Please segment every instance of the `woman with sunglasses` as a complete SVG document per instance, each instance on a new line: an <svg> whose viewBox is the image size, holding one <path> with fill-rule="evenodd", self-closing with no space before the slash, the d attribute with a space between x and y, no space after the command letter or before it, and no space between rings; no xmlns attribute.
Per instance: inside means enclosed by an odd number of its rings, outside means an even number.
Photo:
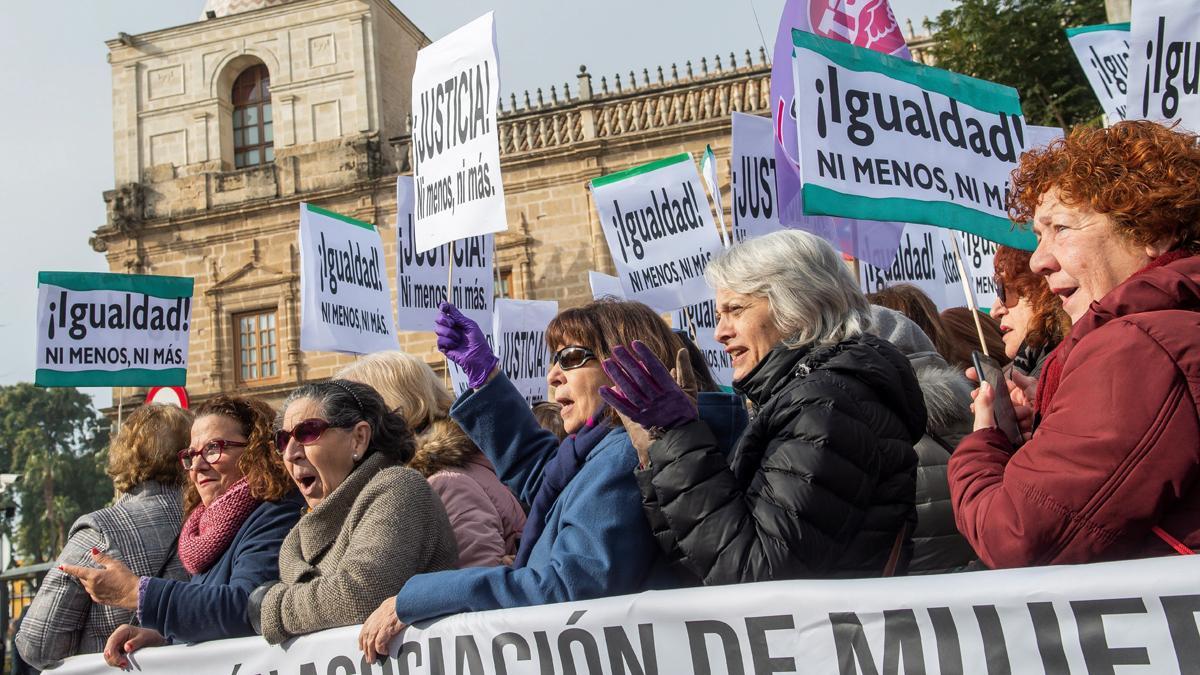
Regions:
<svg viewBox="0 0 1200 675"><path fill-rule="evenodd" d="M1013 368L1020 374L1036 380L1048 355L1064 338L1070 329L1070 317L1063 311L1061 299L1053 293L1044 277L1032 271L1030 264L1033 253L999 245L994 258L996 298L990 315L999 321L1005 355L1012 360Z"/></svg>
<svg viewBox="0 0 1200 675"><path fill-rule="evenodd" d="M414 574L456 568L457 544L443 505L420 474L404 466L414 454L414 436L402 416L388 409L380 395L372 387L346 379L303 385L288 396L275 444L309 508L283 543L279 556L279 582L264 585L252 593L249 615L259 631L271 645L305 633L361 623L384 598L392 596Z"/></svg>
<svg viewBox="0 0 1200 675"><path fill-rule="evenodd" d="M274 411L263 401L246 397L219 395L201 405L192 424L190 446L178 452L178 460L187 471L189 483L184 495L185 520L178 541L178 556L191 579L187 582L134 575L127 566L105 554L92 551L99 568L65 566L65 571L77 577L95 601L137 612L139 626L122 625L111 634L104 649L105 660L112 666L128 667L127 655L139 648L174 642L193 643L254 634L247 617L247 601L253 589L279 576L277 558L281 543L299 518L302 505L271 445Z"/></svg>
<svg viewBox="0 0 1200 675"><path fill-rule="evenodd" d="M526 400L498 368L498 362L479 326L452 305L443 303L436 327L439 349L466 372L472 389L456 402L449 412L493 463L501 480L531 507L516 559L511 567L473 568L413 576L396 595L380 604L360 631L359 644L369 662L387 654L388 643L406 624L451 614L579 600L678 585L671 572L660 564L661 557L643 513L634 473L638 460L630 435L615 415L605 410L598 388L610 382L599 365L611 346L638 338L663 358L675 360L681 344L656 312L637 302L601 301L563 311L548 325L545 338L553 356L547 378L569 436L560 444L554 434L540 427Z"/></svg>

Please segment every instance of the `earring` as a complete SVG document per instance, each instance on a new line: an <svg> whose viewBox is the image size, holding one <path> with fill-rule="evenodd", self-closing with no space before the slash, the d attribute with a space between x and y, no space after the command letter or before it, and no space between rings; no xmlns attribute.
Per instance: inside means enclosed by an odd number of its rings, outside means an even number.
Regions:
<svg viewBox="0 0 1200 675"><path fill-rule="evenodd" d="M352 454L352 461L358 462L358 455L359 454L356 453Z"/></svg>

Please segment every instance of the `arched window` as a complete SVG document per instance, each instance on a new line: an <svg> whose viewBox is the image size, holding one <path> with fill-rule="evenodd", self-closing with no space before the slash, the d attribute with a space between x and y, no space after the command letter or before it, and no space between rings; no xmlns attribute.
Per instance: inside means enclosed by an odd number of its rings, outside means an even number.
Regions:
<svg viewBox="0 0 1200 675"><path fill-rule="evenodd" d="M260 64L248 68L239 75L233 84L231 99L233 105L234 153L234 162L236 169L264 164L274 160L272 115L269 86L269 72L265 65Z"/></svg>

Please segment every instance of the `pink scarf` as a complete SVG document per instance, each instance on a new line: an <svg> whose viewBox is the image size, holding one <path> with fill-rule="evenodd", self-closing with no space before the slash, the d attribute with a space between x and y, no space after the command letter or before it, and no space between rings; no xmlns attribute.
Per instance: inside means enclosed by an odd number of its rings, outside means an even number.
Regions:
<svg viewBox="0 0 1200 675"><path fill-rule="evenodd" d="M200 505L194 509L182 527L178 543L179 558L187 571L193 575L206 571L225 551L244 522L260 502L252 496L246 479L242 478L231 486L208 506Z"/></svg>

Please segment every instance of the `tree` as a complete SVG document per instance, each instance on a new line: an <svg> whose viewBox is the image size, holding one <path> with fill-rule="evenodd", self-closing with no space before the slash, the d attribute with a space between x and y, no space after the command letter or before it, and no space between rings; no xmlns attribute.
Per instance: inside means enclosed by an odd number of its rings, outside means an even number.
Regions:
<svg viewBox="0 0 1200 675"><path fill-rule="evenodd" d="M0 471L22 475L14 489L19 516L15 539L18 549L35 563L51 559L65 544L70 525L81 514L100 508L112 498L112 484L103 471L107 458L108 422L92 409L90 397L72 388L42 389L27 383L0 387ZM5 523L9 535L13 536L12 523Z"/></svg>
<svg viewBox="0 0 1200 675"><path fill-rule="evenodd" d="M961 0L957 6L940 14L934 27L936 40L930 51L939 67L1014 87L1020 94L1024 113L1028 123L1066 128L1071 125L1099 122L1102 111L1065 36L1064 28L1105 23L1104 0Z"/></svg>

